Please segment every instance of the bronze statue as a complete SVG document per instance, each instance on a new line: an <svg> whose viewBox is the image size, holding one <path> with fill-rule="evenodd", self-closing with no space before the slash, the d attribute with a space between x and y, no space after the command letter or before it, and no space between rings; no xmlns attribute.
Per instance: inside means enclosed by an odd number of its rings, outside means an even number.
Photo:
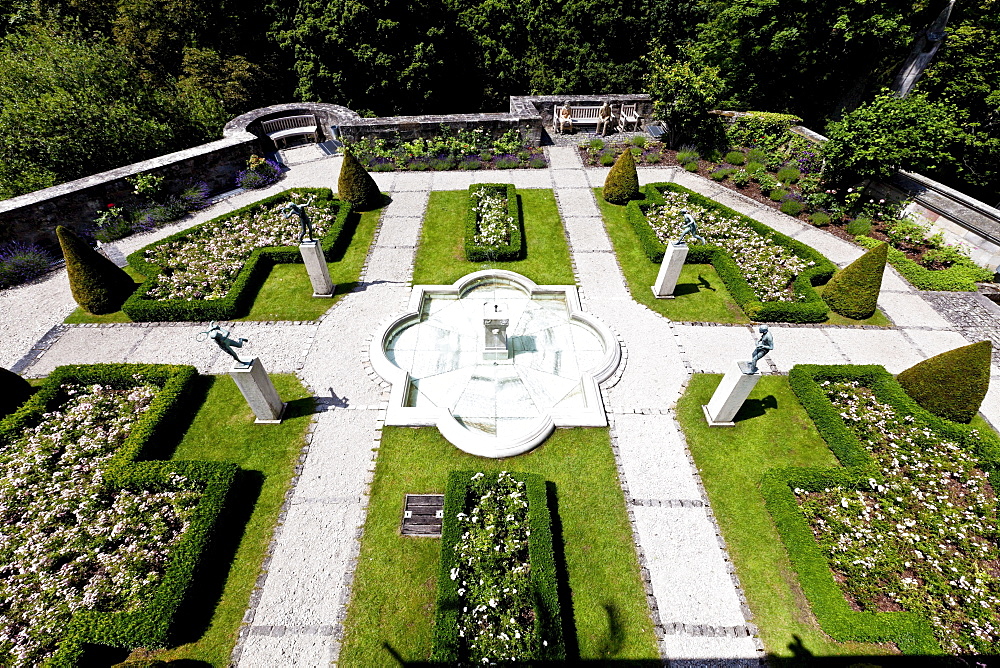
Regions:
<svg viewBox="0 0 1000 668"><path fill-rule="evenodd" d="M761 325L758 330L761 335L752 354L752 357L749 363L749 370L745 372L750 375L758 373L757 362L774 348L773 338L769 331L768 325Z"/></svg>
<svg viewBox="0 0 1000 668"><path fill-rule="evenodd" d="M315 198L315 194L307 200L301 204L290 200L283 208L284 216L289 218L293 215L297 215L300 221L301 229L298 241L300 245L308 231L309 241L316 241L312 225L304 208L311 205Z"/></svg>
<svg viewBox="0 0 1000 668"><path fill-rule="evenodd" d="M220 327L216 321L211 321L209 330L201 332L197 335L196 340L203 341L210 339L214 340L219 347L221 349L228 354L239 364L249 367L252 362L243 362L232 348L241 348L248 339L244 338L234 339L230 337L231 332Z"/></svg>
<svg viewBox="0 0 1000 668"><path fill-rule="evenodd" d="M681 212L684 217L684 224L682 228L682 232L678 240L673 244L678 246L683 245L685 237L689 235L700 243L703 244L707 243L704 237L700 236L698 232L697 224L693 216L689 213L687 209L682 209Z"/></svg>

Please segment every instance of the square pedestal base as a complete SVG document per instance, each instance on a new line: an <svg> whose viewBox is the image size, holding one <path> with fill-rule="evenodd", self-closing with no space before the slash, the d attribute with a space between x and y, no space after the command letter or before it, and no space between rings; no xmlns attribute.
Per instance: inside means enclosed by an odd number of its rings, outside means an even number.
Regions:
<svg viewBox="0 0 1000 668"><path fill-rule="evenodd" d="M660 299L673 299L676 297L673 295L661 295L657 294L656 290L656 286L651 286L651 290L655 298Z"/></svg>
<svg viewBox="0 0 1000 668"><path fill-rule="evenodd" d="M703 412L707 423L709 427L734 427L736 423L732 421L728 422L717 422L713 421L712 417L709 411L708 405L702 405Z"/></svg>
<svg viewBox="0 0 1000 668"><path fill-rule="evenodd" d="M276 424L281 423L287 404L281 400L269 376L258 358L254 358L249 365L236 365L231 369L230 374L256 417L255 423L262 424Z"/></svg>

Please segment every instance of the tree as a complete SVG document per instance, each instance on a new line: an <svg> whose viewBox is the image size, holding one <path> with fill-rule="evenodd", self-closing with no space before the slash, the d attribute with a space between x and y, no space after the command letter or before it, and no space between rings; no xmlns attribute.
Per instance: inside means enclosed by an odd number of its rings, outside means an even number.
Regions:
<svg viewBox="0 0 1000 668"><path fill-rule="evenodd" d="M605 200L611 203L623 205L634 199L640 199L638 177L635 162L630 148L626 147L619 156L609 172L602 192Z"/></svg>
<svg viewBox="0 0 1000 668"><path fill-rule="evenodd" d="M826 133L829 140L822 146L829 175L834 180L843 182L863 178L886 178L897 169L914 170L930 174L956 168L957 147L964 145L965 133L960 124L963 115L955 106L941 102L931 102L926 95L917 93L901 99L888 92L883 92L871 102L860 107L827 126Z"/></svg>
<svg viewBox="0 0 1000 668"><path fill-rule="evenodd" d="M66 267L73 296L78 305L91 314L102 314L116 312L135 289L135 284L129 275L110 260L93 249L68 228L58 225L56 232L66 263Z"/></svg>
<svg viewBox="0 0 1000 668"><path fill-rule="evenodd" d="M671 145L676 147L683 142L713 143L716 138L712 133L719 121L706 113L714 108L725 86L718 69L714 67L702 67L691 61L679 61L667 55L664 47L659 45L654 47L648 59L647 90L653 99L655 116L667 123Z"/></svg>
<svg viewBox="0 0 1000 668"><path fill-rule="evenodd" d="M950 350L923 361L903 371L897 376L897 380L909 396L929 412L953 421L967 423L976 415L989 387L992 344L990 340L980 342Z"/></svg>
<svg viewBox="0 0 1000 668"><path fill-rule="evenodd" d="M823 291L823 298L835 313L851 318L861 320L871 317L877 309L877 303L886 264L888 247L886 243L882 243L869 251L833 276Z"/></svg>
<svg viewBox="0 0 1000 668"><path fill-rule="evenodd" d="M378 206L382 200L382 195L372 177L364 168L353 154L348 149L345 153L341 168L338 184L338 193L340 198L349 202L354 210L369 210Z"/></svg>

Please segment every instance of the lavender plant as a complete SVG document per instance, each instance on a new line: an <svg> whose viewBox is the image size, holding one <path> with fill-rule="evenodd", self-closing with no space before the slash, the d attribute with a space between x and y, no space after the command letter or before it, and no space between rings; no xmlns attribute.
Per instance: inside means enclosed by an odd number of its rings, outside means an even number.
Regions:
<svg viewBox="0 0 1000 668"><path fill-rule="evenodd" d="M43 274L47 271L53 261L50 254L37 244L14 241L0 245L0 288L5 288L23 283Z"/></svg>

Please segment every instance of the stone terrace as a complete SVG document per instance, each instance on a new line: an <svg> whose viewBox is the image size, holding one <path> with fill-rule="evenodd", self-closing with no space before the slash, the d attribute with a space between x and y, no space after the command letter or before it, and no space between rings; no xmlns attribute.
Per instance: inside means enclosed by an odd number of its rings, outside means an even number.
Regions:
<svg viewBox="0 0 1000 668"><path fill-rule="evenodd" d="M550 169L479 172L409 172L376 174L380 187L392 194L365 267L360 288L342 299L318 322L238 323L237 332L251 339L249 351L264 360L270 372L295 372L320 400L308 445L245 622L233 661L240 666L325 666L338 660L342 628L385 411L388 389L367 363L372 334L406 303L423 217L431 190L463 189L475 182L512 182L519 188L554 188L586 309L617 331L625 352L621 368L602 388L619 470L663 658L687 665L757 665L764 654L700 480L672 411L692 372L722 373L733 358L746 358L754 343L751 327L672 322L632 301L602 223L592 189L603 184L607 169L584 169L574 147L550 146ZM60 323L75 307L62 269L33 284L0 292L0 364L28 376L42 376L61 364L123 361L189 363L206 373L224 373L230 364L222 352L193 342L203 324L183 323L68 326ZM778 347L763 370L783 374L797 363L879 363L894 373L937 353L987 337L1000 344L1000 309L976 295L918 292L888 268L879 304L896 325L890 329L781 325L771 328ZM641 182L676 181L814 247L842 266L862 254L860 248L679 169L641 168ZM335 187L340 162L304 148L286 152L290 172L269 190L238 194L179 223L108 246L108 254L124 263L124 255L159 238L291 186ZM1000 390L991 389L981 411L995 425L1000 424ZM325 549L314 549L320 535Z"/></svg>

